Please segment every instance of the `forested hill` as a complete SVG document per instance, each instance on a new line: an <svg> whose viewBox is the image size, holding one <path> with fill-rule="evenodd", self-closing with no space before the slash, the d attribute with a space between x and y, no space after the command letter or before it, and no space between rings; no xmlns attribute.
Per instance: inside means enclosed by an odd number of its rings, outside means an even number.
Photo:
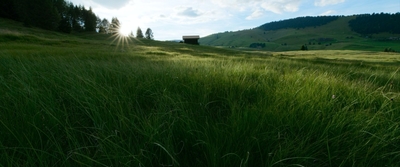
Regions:
<svg viewBox="0 0 400 167"><path fill-rule="evenodd" d="M233 32L229 31L214 34L201 38L198 42L203 45L224 47L246 49L253 49L273 51L282 51L299 50L306 47L310 50L321 50L325 49L334 50L362 50L381 51L393 49L400 50L400 13L393 14L382 13L378 14L360 14L348 16L315 16L301 17L267 23L252 29L242 30Z"/></svg>
<svg viewBox="0 0 400 167"><path fill-rule="evenodd" d="M276 30L286 28L294 28L296 29L301 28L312 27L321 26L326 24L339 18L339 16L322 16L314 17L308 16L306 17L301 17L290 19L279 21L270 22L260 26L259 28L266 31L271 30Z"/></svg>
<svg viewBox="0 0 400 167"><path fill-rule="evenodd" d="M400 34L400 13L393 14L383 13L377 14L373 13L375 14L367 14L359 15L354 19L350 21L349 22L349 26L351 27L352 31L354 31L361 34L373 34L385 32L393 33L397 33Z"/></svg>
<svg viewBox="0 0 400 167"><path fill-rule="evenodd" d="M64 0L1 0L0 7L0 17L11 19L17 21L23 22L25 26L33 26L45 29L69 33L73 31L76 32L96 32L97 24L101 20L92 12L91 8L87 9L83 6L78 6Z"/></svg>
<svg viewBox="0 0 400 167"><path fill-rule="evenodd" d="M355 19L349 21L349 25L352 31L362 34L370 34L386 32L393 33L400 33L400 13L393 14L385 13L374 13L372 14L364 14L356 15ZM309 16L305 17L301 17L279 21L270 22L260 26L259 28L265 31L272 30L277 30L287 28L292 28L296 29L310 27L315 27L324 25L329 23L339 18L345 16L318 16L314 17Z"/></svg>

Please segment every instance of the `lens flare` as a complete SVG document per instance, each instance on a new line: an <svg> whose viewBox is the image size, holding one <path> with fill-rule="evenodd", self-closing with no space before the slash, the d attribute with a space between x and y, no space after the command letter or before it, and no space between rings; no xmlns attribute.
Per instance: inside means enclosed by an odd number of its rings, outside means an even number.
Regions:
<svg viewBox="0 0 400 167"><path fill-rule="evenodd" d="M120 26L118 26L111 30L111 34L112 34L111 38L114 38L112 42L110 43L115 43L116 41L117 49L120 45L122 48L120 49L126 48L124 47L129 46L130 37L129 39L129 37L125 35L120 32Z"/></svg>
<svg viewBox="0 0 400 167"><path fill-rule="evenodd" d="M129 29L121 27L123 26L121 25L117 25L116 27L112 28L110 28L110 33L112 34L111 38L114 38L111 43L116 43L117 49L120 47L121 47L121 50L125 50L126 49L130 46L129 43L131 42L133 43L132 39L133 39L140 42L140 41L136 39L132 36L130 34Z"/></svg>
<svg viewBox="0 0 400 167"><path fill-rule="evenodd" d="M122 35L126 36L130 36L131 30L128 30L130 29L125 26L121 26L119 29L119 33Z"/></svg>

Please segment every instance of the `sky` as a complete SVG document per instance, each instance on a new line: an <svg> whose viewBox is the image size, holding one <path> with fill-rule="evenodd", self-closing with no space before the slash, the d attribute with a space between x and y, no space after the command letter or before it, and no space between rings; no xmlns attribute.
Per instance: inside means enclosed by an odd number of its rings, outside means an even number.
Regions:
<svg viewBox="0 0 400 167"><path fill-rule="evenodd" d="M127 34L132 31L135 35L138 27L140 27L144 33L148 27L153 31L155 40L181 40L183 35L199 35L202 37L221 32L230 31L235 31L254 28L269 22L282 20L304 16L341 15L349 16L354 14L377 13L395 13L400 12L400 0L68 0L75 5L84 5L87 9L91 7L94 13L102 19L105 18L111 22L112 17L117 17L121 24L122 31Z"/></svg>

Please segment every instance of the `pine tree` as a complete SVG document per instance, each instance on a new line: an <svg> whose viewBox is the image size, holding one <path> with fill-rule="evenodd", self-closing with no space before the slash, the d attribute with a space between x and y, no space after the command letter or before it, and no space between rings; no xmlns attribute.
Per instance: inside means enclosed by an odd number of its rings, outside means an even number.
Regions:
<svg viewBox="0 0 400 167"><path fill-rule="evenodd" d="M144 38L142 31L139 26L136 33L136 38Z"/></svg>
<svg viewBox="0 0 400 167"><path fill-rule="evenodd" d="M73 6L72 2L71 4L72 6L71 11L71 15L72 27L74 31L79 32L83 30L84 20L83 22L82 11L81 9L84 7L78 6Z"/></svg>
<svg viewBox="0 0 400 167"><path fill-rule="evenodd" d="M131 31L129 35L129 37L134 38L134 35L132 31Z"/></svg>
<svg viewBox="0 0 400 167"><path fill-rule="evenodd" d="M119 21L117 17L113 17L111 22L109 30L111 34L116 34L120 31L119 30L121 23Z"/></svg>
<svg viewBox="0 0 400 167"><path fill-rule="evenodd" d="M108 20L104 18L104 19L100 21L99 26L99 33L102 33L107 34L111 32L109 32L110 30L110 24Z"/></svg>
<svg viewBox="0 0 400 167"><path fill-rule="evenodd" d="M58 31L66 33L70 33L72 31L70 19L68 5L64 0L53 0L53 4L55 7L59 15L60 19L60 21L58 27Z"/></svg>
<svg viewBox="0 0 400 167"><path fill-rule="evenodd" d="M97 21L97 16L93 13L91 8L88 9L90 10L85 10L85 8L83 12L84 14L84 23L85 31L91 32L95 32L96 31Z"/></svg>
<svg viewBox="0 0 400 167"><path fill-rule="evenodd" d="M149 28L148 28L145 33L145 38L147 39L151 39L152 41L153 37L153 33L151 29Z"/></svg>

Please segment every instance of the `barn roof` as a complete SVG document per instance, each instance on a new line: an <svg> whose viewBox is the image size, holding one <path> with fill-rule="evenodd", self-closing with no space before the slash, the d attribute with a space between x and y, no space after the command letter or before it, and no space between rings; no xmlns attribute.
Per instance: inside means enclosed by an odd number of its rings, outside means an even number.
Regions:
<svg viewBox="0 0 400 167"><path fill-rule="evenodd" d="M198 39L201 37L198 35L190 35L186 36L183 36L183 39Z"/></svg>

